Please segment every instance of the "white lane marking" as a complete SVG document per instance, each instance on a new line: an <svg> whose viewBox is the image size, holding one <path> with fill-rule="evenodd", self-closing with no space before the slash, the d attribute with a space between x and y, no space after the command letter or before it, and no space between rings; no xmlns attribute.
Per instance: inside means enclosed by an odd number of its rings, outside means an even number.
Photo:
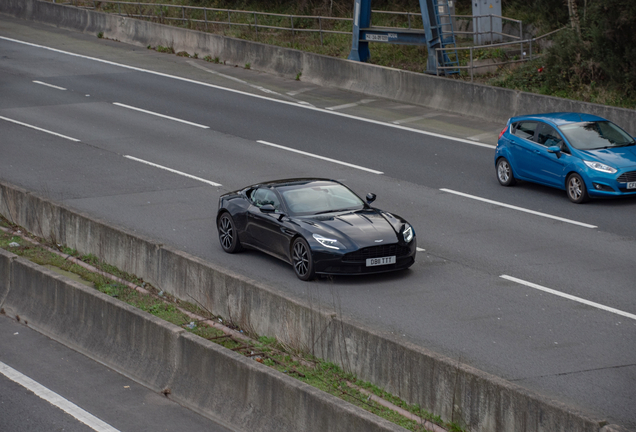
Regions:
<svg viewBox="0 0 636 432"><path fill-rule="evenodd" d="M274 91L258 85L252 84L246 81L227 75L221 73L207 68L200 65L193 61L186 61L191 65L199 69L216 75L221 77L241 83L256 89L265 93L272 94L283 97L287 97L287 96L281 94ZM287 98L290 99L297 103L302 104L308 105L313 107L314 105L310 104L310 103L297 100L291 97Z"/></svg>
<svg viewBox="0 0 636 432"><path fill-rule="evenodd" d="M424 252L425 250L425 249L418 247L416 247L416 250L420 252Z"/></svg>
<svg viewBox="0 0 636 432"><path fill-rule="evenodd" d="M57 407L92 429L99 432L119 432L118 430L96 417L54 392L16 370L5 364L0 361L0 372L9 379L29 390L42 399Z"/></svg>
<svg viewBox="0 0 636 432"><path fill-rule="evenodd" d="M331 110L328 110L309 105L277 99L233 89L176 76L127 65L92 57L69 52L49 47L0 36L0 40L5 40L68 55L139 72L141 72L203 86L246 96L302 108L338 116L372 124L399 129L405 131L463 143L485 148L496 149L495 145L485 144L461 138L435 133L394 124L360 117Z"/></svg>
<svg viewBox="0 0 636 432"><path fill-rule="evenodd" d="M17 124L23 126L36 130L50 134L56 136L72 141L77 142L81 142L79 141L81 140L70 137L54 132L44 129L25 123L15 120L0 116L0 119Z"/></svg>
<svg viewBox="0 0 636 432"><path fill-rule="evenodd" d="M180 175L196 180L218 187L223 186L219 183L214 182L182 172L160 165L141 159L128 155L124 155L123 157L158 168Z"/></svg>
<svg viewBox="0 0 636 432"><path fill-rule="evenodd" d="M461 196L480 201L523 212L568 223L592 229L597 228L597 226L592 225L548 214L527 209L503 203L479 197L456 191L443 188L440 188L441 191Z"/></svg>
<svg viewBox="0 0 636 432"><path fill-rule="evenodd" d="M33 83L34 83L50 87L55 89L62 90L68 90L65 88L61 87L46 83L40 81L34 80Z"/></svg>
<svg viewBox="0 0 636 432"><path fill-rule="evenodd" d="M146 110L116 102L112 104L118 106L125 108L141 112L159 117L179 122L193 126L206 129L210 128L207 126L191 122L173 117Z"/></svg>
<svg viewBox="0 0 636 432"><path fill-rule="evenodd" d="M468 139L478 141L479 141L482 139L496 136L496 133L490 132L486 132L484 133L469 137L466 138Z"/></svg>
<svg viewBox="0 0 636 432"><path fill-rule="evenodd" d="M520 279L506 275L501 275L500 278L501 278L539 290L571 300L606 311L636 320L636 315L613 308L565 293Z"/></svg>
<svg viewBox="0 0 636 432"><path fill-rule="evenodd" d="M391 122L397 125L405 123L414 122L425 118L425 116L417 116L415 117L411 117L400 120L395 121Z"/></svg>
<svg viewBox="0 0 636 432"><path fill-rule="evenodd" d="M348 108L357 106L361 104L363 104L370 103L375 101L375 99L363 99L358 102L354 103L350 103L331 107L324 108L327 110L336 110Z"/></svg>
<svg viewBox="0 0 636 432"><path fill-rule="evenodd" d="M266 145L277 148L315 158L346 166L369 172L376 174L383 174L383 172L344 162L318 155L298 150L280 145L261 140L259 140L256 142Z"/></svg>
<svg viewBox="0 0 636 432"><path fill-rule="evenodd" d="M312 88L306 88L295 91L287 92L288 95L293 96L297 95L301 93L307 92L313 90L314 90L313 86Z"/></svg>

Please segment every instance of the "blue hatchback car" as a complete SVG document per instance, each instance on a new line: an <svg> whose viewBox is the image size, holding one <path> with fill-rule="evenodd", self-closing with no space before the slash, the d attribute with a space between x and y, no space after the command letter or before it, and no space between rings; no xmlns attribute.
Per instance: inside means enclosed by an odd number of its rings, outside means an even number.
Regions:
<svg viewBox="0 0 636 432"><path fill-rule="evenodd" d="M515 184L515 180L525 180L565 190L570 200L575 203L583 203L591 197L608 197L636 195L636 140L613 123L601 117L580 113L547 113L521 116L510 118L506 126L500 133L495 155L497 179L502 186L510 186Z"/></svg>

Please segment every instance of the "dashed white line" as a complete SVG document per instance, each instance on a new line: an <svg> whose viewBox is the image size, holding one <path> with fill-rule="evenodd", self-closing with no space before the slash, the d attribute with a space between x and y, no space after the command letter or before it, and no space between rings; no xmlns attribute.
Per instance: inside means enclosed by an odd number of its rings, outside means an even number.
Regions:
<svg viewBox="0 0 636 432"><path fill-rule="evenodd" d="M539 216L556 220L563 222L572 224L592 229L597 228L597 226L584 223L536 211L499 202L452 190L443 188L440 188L441 191L457 195L476 200L519 211Z"/></svg>
<svg viewBox="0 0 636 432"><path fill-rule="evenodd" d="M395 121L391 122L398 125L400 124L414 122L425 118L425 116L418 116L414 117L411 117L400 120Z"/></svg>
<svg viewBox="0 0 636 432"><path fill-rule="evenodd" d="M14 39L0 36L0 39L48 50L54 52L98 62L126 69L154 75L199 85L246 96L313 110L359 121L393 128L420 134L463 143L486 148L495 149L497 146L477 142L470 140L408 127L386 122L360 117L332 110L315 107L309 104L302 104L273 98L224 87L212 84L150 70L127 65L97 58L74 53Z"/></svg>
<svg viewBox="0 0 636 432"><path fill-rule="evenodd" d="M416 251L423 252L426 250L424 248L416 247Z"/></svg>
<svg viewBox="0 0 636 432"><path fill-rule="evenodd" d="M77 142L81 142L79 141L81 140L70 137L54 132L25 123L15 120L1 116L0 115L0 119L20 125L26 127L43 132L56 136L72 141Z"/></svg>
<svg viewBox="0 0 636 432"><path fill-rule="evenodd" d="M375 101L375 99L363 99L358 102L354 103L350 103L331 107L324 108L327 110L331 110L330 111L348 108L355 107L361 104L365 104L370 103Z"/></svg>
<svg viewBox="0 0 636 432"><path fill-rule="evenodd" d="M183 176L217 187L222 186L220 183L213 182L196 176L179 171L160 165L141 159L128 155L124 155L125 158L139 162L177 174Z"/></svg>
<svg viewBox="0 0 636 432"><path fill-rule="evenodd" d="M542 291L565 298L571 300L606 311L636 320L636 315L613 308L565 293L530 282L507 275L502 275L499 277L519 284L520 284Z"/></svg>
<svg viewBox="0 0 636 432"><path fill-rule="evenodd" d="M383 174L383 172L360 166L341 161L310 153L279 145L265 141L260 140L256 142L266 145L277 148L296 153L315 158L338 164L369 172L376 174Z"/></svg>
<svg viewBox="0 0 636 432"><path fill-rule="evenodd" d="M100 432L119 432L118 430L74 404L66 399L4 363L0 362L0 372L9 379L31 391L39 397L57 407L94 430Z"/></svg>
<svg viewBox="0 0 636 432"><path fill-rule="evenodd" d="M288 95L293 96L297 95L301 93L307 92L312 90L315 88L305 88L295 91L287 92Z"/></svg>
<svg viewBox="0 0 636 432"><path fill-rule="evenodd" d="M32 82L34 83L50 87L56 89L64 91L68 89L61 87L57 86L43 82L35 80Z"/></svg>
<svg viewBox="0 0 636 432"><path fill-rule="evenodd" d="M182 123L201 128L207 129L210 127L207 126L191 122L173 117L146 110L116 102L112 103L114 105L129 109L148 114L178 122Z"/></svg>

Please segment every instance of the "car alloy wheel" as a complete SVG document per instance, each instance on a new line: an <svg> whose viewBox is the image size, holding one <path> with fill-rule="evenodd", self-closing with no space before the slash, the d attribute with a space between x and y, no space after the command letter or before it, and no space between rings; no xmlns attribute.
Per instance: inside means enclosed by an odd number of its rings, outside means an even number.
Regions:
<svg viewBox="0 0 636 432"><path fill-rule="evenodd" d="M577 204L586 202L589 198L585 184L583 180L580 175L576 174L571 174L567 180L567 193L569 198L572 202Z"/></svg>
<svg viewBox="0 0 636 432"><path fill-rule="evenodd" d="M241 247L232 217L229 213L225 212L220 216L218 223L218 234L220 243L225 252L230 253L234 253L240 251Z"/></svg>
<svg viewBox="0 0 636 432"><path fill-rule="evenodd" d="M507 159L502 157L497 162L497 178L499 182L502 186L510 186L515 184L515 180L512 171L512 169Z"/></svg>
<svg viewBox="0 0 636 432"><path fill-rule="evenodd" d="M308 244L304 239L299 237L292 243L292 261L296 275L300 280L307 281L313 279L315 275L312 256Z"/></svg>

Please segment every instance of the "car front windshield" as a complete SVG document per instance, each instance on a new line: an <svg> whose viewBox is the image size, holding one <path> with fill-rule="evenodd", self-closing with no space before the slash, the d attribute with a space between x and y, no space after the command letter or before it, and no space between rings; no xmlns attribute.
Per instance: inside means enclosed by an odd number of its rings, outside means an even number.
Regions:
<svg viewBox="0 0 636 432"><path fill-rule="evenodd" d="M582 150L590 150L626 146L635 144L634 139L616 125L608 121L592 121L590 122L583 122L564 125L560 126L559 128L574 148Z"/></svg>
<svg viewBox="0 0 636 432"><path fill-rule="evenodd" d="M347 188L341 184L328 182L313 182L308 184L283 186L277 188L284 200L288 209L293 213L299 215L309 215L339 211L352 210L358 210L364 208L364 203L360 198Z"/></svg>

